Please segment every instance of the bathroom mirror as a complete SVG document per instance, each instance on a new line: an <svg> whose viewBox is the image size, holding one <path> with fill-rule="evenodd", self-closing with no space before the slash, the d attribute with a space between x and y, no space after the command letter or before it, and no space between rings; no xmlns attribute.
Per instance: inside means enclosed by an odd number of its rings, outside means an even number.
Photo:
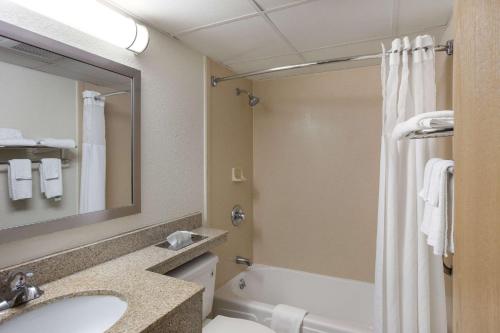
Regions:
<svg viewBox="0 0 500 333"><path fill-rule="evenodd" d="M44 37L0 21L0 243L111 219L140 212L140 71Z"/></svg>

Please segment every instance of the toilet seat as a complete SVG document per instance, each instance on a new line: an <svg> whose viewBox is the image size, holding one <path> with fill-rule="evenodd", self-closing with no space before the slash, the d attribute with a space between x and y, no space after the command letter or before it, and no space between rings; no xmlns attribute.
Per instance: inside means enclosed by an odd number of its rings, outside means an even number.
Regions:
<svg viewBox="0 0 500 333"><path fill-rule="evenodd" d="M227 317L218 315L205 326L203 328L203 333L232 333L236 332L241 333L276 333L269 328L265 326L249 320L234 318Z"/></svg>

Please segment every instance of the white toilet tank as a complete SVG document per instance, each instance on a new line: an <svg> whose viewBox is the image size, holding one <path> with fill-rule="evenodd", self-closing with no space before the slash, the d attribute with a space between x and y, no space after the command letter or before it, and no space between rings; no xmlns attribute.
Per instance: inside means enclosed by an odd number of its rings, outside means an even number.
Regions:
<svg viewBox="0 0 500 333"><path fill-rule="evenodd" d="M216 266L218 262L218 257L213 254L208 252L167 273L165 275L183 280L193 282L203 286L205 289L203 293L203 319L206 319L212 310L215 287Z"/></svg>

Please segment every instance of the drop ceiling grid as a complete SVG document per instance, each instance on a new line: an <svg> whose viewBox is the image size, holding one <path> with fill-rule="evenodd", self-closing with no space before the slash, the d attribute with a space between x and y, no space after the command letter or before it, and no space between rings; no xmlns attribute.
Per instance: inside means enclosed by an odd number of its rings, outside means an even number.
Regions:
<svg viewBox="0 0 500 333"><path fill-rule="evenodd" d="M214 59L233 69L240 65L244 66L250 62L261 63L267 60L272 62L272 59L286 58L291 59L290 56L295 55L298 61L288 62L286 64L298 63L311 60L305 55L314 51L332 48L337 48L340 46L348 46L375 40L385 39L392 34L392 29L384 33L376 34L367 39L352 39L349 41L343 41L339 43L327 44L317 44L320 46L299 49L293 40L293 36L290 36L280 28L272 18L277 13L286 18L291 10L298 10L301 15L308 9L301 10L303 6L313 3L317 3L317 8L320 8L332 0L309 0L295 1L276 7L265 8L262 0L248 0L256 11L256 13L246 15L211 24L201 27L194 27L176 34L176 38L185 41L189 44L189 35L198 31L207 30L217 26L225 28L231 29L230 24L257 16L262 17L277 36L290 48L290 52L279 53L258 57L244 58L236 57L222 58ZM399 2L399 0L380 0L389 4L391 8L391 15L382 21L387 22L387 26L392 28L396 19L397 11L394 2ZM314 16L309 19L314 20ZM340 2L336 2L336 6ZM332 17L332 21L336 18Z"/></svg>
<svg viewBox="0 0 500 333"><path fill-rule="evenodd" d="M343 56L377 52L379 43L396 36L410 34L415 31L428 33L446 26L451 15L452 0L253 0L184 0L180 2L160 0L137 1L133 0L100 0L110 3L178 39L182 42L237 72L252 70Z"/></svg>
<svg viewBox="0 0 500 333"><path fill-rule="evenodd" d="M292 58L293 54L266 57L246 60L244 61L230 61L222 64L229 69L238 73L248 72L262 69L315 61L325 60L340 57L365 55L379 52L381 43L390 46L391 41L396 37L391 34L385 36L336 44L308 50L304 50L301 54L307 60L301 61ZM434 27L430 27L422 30L412 31L405 34L411 38L424 34L429 34L435 37L437 41L441 40L441 37L447 27L446 25L439 25ZM341 68L343 65L335 67Z"/></svg>
<svg viewBox="0 0 500 333"><path fill-rule="evenodd" d="M441 4L440 9L442 14L444 9L450 14L445 20L431 21L430 23L438 22L440 24L431 26L427 25L423 25L415 27L407 27L401 28L399 22L401 13L408 12L408 3L411 4L411 0L394 0L386 3L391 14L387 27L387 32L378 34L373 37L356 40L354 39L338 43L305 49L299 52L302 59L300 62L315 61L339 57L368 54L377 52L381 42L388 43L397 36L402 35L414 36L422 34L431 34L438 42L442 34L446 28L451 14L451 2ZM248 59L241 61L235 60L223 62L226 66L238 73L252 71L266 68L299 63L298 61L290 61L290 54L262 58ZM405 2L406 7L401 8L401 1ZM287 60L279 63L279 59ZM261 66L266 63L270 64L267 66ZM441 15L441 17L445 17L447 15ZM433 17L432 14L427 16ZM429 2L430 0L422 0Z"/></svg>
<svg viewBox="0 0 500 333"><path fill-rule="evenodd" d="M181 39L182 36L199 30L206 29L217 26L223 25L253 17L282 10L318 0L285 0L284 4L267 8L262 7L261 3L265 3L265 1L259 0L254 1L250 0L237 0L240 1L244 1L248 2L250 6L252 6L255 12L250 13L239 16L228 18L222 20L209 23L202 25L190 27L186 29L170 32L172 36ZM257 8L255 5L257 2Z"/></svg>
<svg viewBox="0 0 500 333"><path fill-rule="evenodd" d="M259 14L273 30L289 47L293 53L297 56L303 61L305 61L305 59L293 44L274 23L269 17L268 15L260 4L255 0L248 0L251 4L258 12Z"/></svg>

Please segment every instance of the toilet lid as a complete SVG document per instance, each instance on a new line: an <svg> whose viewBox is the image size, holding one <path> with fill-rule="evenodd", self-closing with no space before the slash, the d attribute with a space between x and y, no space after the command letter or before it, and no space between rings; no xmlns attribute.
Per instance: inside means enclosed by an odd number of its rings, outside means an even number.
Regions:
<svg viewBox="0 0 500 333"><path fill-rule="evenodd" d="M218 315L203 328L203 333L232 333L236 332L241 333L276 333L269 328L265 326L252 321L241 319L227 317Z"/></svg>

